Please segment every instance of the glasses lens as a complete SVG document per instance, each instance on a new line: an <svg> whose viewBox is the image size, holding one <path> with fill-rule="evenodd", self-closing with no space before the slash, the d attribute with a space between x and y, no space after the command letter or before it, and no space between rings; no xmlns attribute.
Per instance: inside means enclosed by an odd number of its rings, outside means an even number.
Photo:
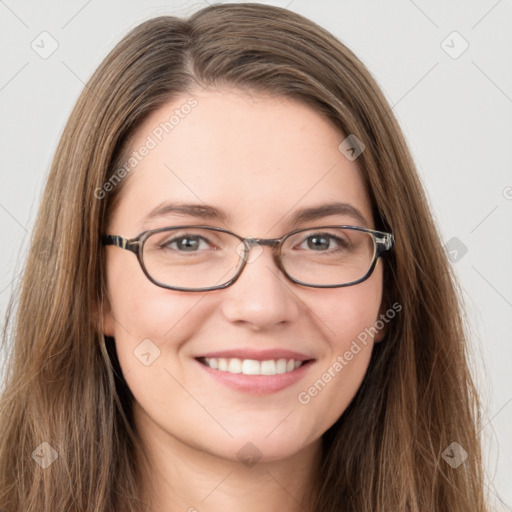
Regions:
<svg viewBox="0 0 512 512"><path fill-rule="evenodd" d="M161 284L174 287L189 289L206 288L223 284L234 277L241 263L241 255L243 255L243 244L237 237L220 231L188 227L175 230L170 230L154 233L146 239L143 250L143 259L147 272L153 279Z"/></svg>
<svg viewBox="0 0 512 512"><path fill-rule="evenodd" d="M143 250L143 259L146 270L153 280L163 285L191 290L219 286L231 280L236 274L241 265L244 252L244 245L236 236L220 231L201 228L188 227L154 233L146 239ZM287 273L294 279L309 285L344 285L358 280L366 275L374 260L376 249L373 237L370 233L344 228L322 228L309 229L296 233L285 240L281 253L282 264Z"/></svg>
<svg viewBox="0 0 512 512"><path fill-rule="evenodd" d="M365 276L369 270L375 257L376 247L373 237L370 233L352 229L340 228L315 228L299 232L289 237L285 242L282 249L282 263L288 274L296 280L312 285L338 285L347 284L358 280Z"/></svg>

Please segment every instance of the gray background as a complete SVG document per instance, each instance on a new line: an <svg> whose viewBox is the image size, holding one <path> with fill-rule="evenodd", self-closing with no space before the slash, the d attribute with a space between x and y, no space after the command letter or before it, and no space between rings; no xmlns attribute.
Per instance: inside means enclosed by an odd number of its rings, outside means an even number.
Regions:
<svg viewBox="0 0 512 512"><path fill-rule="evenodd" d="M512 510L512 492L508 481L512 472L512 375L511 369L512 291L512 154L512 4L511 0L453 1L399 0L387 1L324 1L285 0L265 3L286 7L311 19L332 32L356 53L377 79L403 129L464 292L471 325L474 373L484 402L485 420L482 433L490 499L496 510ZM112 47L136 24L163 13L185 16L208 4L204 1L185 2L72 0L65 2L0 0L1 73L0 78L1 127L0 148L0 312L2 317L26 255L28 241L51 160L68 115L87 79Z"/></svg>

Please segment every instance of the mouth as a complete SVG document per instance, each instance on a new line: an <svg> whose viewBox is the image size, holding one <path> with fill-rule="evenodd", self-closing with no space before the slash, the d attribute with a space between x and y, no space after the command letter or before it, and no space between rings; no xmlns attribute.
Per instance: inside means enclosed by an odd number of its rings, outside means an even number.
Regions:
<svg viewBox="0 0 512 512"><path fill-rule="evenodd" d="M252 359L204 357L201 357L196 360L214 370L235 374L242 374L250 376L261 375L271 376L289 373L296 370L305 364L313 360L300 360L291 358L289 359L284 358L260 360Z"/></svg>
<svg viewBox="0 0 512 512"><path fill-rule="evenodd" d="M305 355L290 351L274 350L260 352L246 351L228 351L208 354L195 358L201 368L214 380L237 391L254 394L266 394L276 392L297 383L304 377L315 360Z"/></svg>

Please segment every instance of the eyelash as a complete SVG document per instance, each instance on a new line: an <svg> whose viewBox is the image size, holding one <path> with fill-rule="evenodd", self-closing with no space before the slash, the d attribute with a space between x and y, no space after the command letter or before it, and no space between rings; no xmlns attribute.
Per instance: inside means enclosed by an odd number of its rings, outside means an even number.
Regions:
<svg viewBox="0 0 512 512"><path fill-rule="evenodd" d="M169 248L169 245L176 242L178 240L190 238L191 239L201 240L205 241L209 245L213 245L210 241L204 237L189 233L184 232L173 236L172 238L164 242L159 244L160 249L164 249ZM306 236L305 237L301 244L305 242L309 239L313 237L322 237L331 240L335 241L340 248L340 245L343 249L349 246L350 244L349 240L344 240L337 236L327 233L318 232L316 233L312 233ZM337 249L330 252L335 252L341 249Z"/></svg>

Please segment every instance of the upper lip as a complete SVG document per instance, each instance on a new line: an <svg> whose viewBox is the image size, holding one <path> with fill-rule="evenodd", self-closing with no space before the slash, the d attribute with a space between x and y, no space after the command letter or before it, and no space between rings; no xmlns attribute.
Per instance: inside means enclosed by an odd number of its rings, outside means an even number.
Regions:
<svg viewBox="0 0 512 512"><path fill-rule="evenodd" d="M227 350L205 353L197 358L232 358L256 360L261 361L275 359L292 359L300 361L304 361L314 359L307 355L294 351L281 349L274 349L261 350L251 349L237 349Z"/></svg>

